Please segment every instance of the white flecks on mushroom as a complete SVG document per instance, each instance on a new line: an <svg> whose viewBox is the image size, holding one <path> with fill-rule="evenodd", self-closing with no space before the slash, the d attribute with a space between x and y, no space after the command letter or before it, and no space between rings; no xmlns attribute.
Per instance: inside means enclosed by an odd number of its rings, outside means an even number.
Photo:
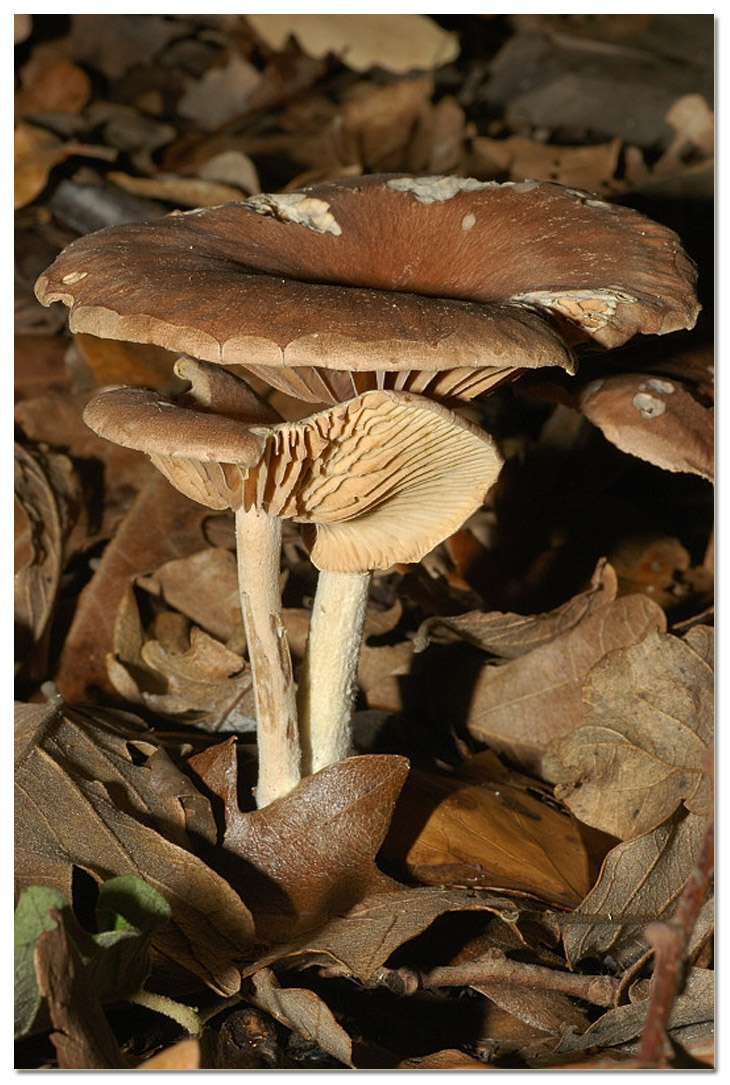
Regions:
<svg viewBox="0 0 730 1085"><path fill-rule="evenodd" d="M411 192L419 202L426 203L442 202L451 198L460 192L465 191L469 192L497 186L498 182L481 182L475 179L453 176L432 176L419 178L411 177L394 178L386 181L386 187L398 191Z"/></svg>
<svg viewBox="0 0 730 1085"><path fill-rule="evenodd" d="M633 398L633 404L640 412L643 418L650 419L661 416L666 411L666 405L664 401L645 392L639 392Z"/></svg>
<svg viewBox="0 0 730 1085"><path fill-rule="evenodd" d="M470 212L465 215L462 220L461 224L462 230L467 231L471 230L474 226L476 222L476 218L474 214Z"/></svg>
<svg viewBox="0 0 730 1085"><path fill-rule="evenodd" d="M610 290L579 290L554 292L548 291L533 291L516 295L511 299L516 303L548 309L555 311L589 331L595 331L607 325L619 305L637 302L635 297L623 291Z"/></svg>
<svg viewBox="0 0 730 1085"><path fill-rule="evenodd" d="M89 273L85 271L75 271L64 276L61 281L67 285L72 285L84 279Z"/></svg>
<svg viewBox="0 0 730 1085"><path fill-rule="evenodd" d="M264 193L251 197L244 202L245 206L263 215L269 215L283 222L289 222L304 226L316 233L330 233L338 237L343 231L330 210L330 205L324 200L297 193L269 194Z"/></svg>
<svg viewBox="0 0 730 1085"><path fill-rule="evenodd" d="M640 390L648 389L659 394L673 394L675 390L674 384L669 381L657 378L651 378L640 385Z"/></svg>

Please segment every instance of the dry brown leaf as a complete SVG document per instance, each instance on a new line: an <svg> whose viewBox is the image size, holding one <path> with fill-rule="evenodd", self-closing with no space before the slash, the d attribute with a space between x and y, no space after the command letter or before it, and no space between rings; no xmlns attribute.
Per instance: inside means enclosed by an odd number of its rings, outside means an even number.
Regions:
<svg viewBox="0 0 730 1085"><path fill-rule="evenodd" d="M239 188L215 181L165 174L159 174L152 178L134 176L118 171L109 171L106 175L107 179L126 192L142 197L164 201L185 208L196 208L206 206L213 206L223 203L243 200L247 194Z"/></svg>
<svg viewBox="0 0 730 1085"><path fill-rule="evenodd" d="M282 987L271 970L264 968L254 974L251 981L255 1004L272 1015L275 1019L324 1050L346 1066L352 1067L352 1040L338 1023L326 1003L315 992L302 988L292 987L288 988Z"/></svg>
<svg viewBox="0 0 730 1085"><path fill-rule="evenodd" d="M361 71L376 67L399 73L416 70L430 70L444 65L455 59L459 51L458 40L455 35L442 30L433 20L423 15L296 15L270 14L245 16L256 32L274 50L282 52L291 36L295 38L305 53L317 59L333 54L351 69Z"/></svg>
<svg viewBox="0 0 730 1085"><path fill-rule="evenodd" d="M79 333L74 336L74 344L82 360L92 372L97 385L128 384L159 389L169 386L173 378L173 365L178 355L153 344L142 344L102 339L95 336Z"/></svg>
<svg viewBox="0 0 730 1085"><path fill-rule="evenodd" d="M694 865L706 826L706 819L698 815L677 813L651 832L616 846L607 856L596 885L566 921L563 933L563 939L569 964L574 968L582 958L610 955L620 967L628 967L649 949L643 931L649 920L672 916L677 898ZM703 934L712 920L711 904L702 920Z"/></svg>
<svg viewBox="0 0 730 1085"><path fill-rule="evenodd" d="M589 614L570 630L525 655L498 666L488 665L481 671L474 688L467 726L471 735L492 748L506 753L527 770L545 770L543 755L553 740L574 731L584 720L588 709L582 699L583 684L590 669L609 651L641 641L653 630L662 630L667 626L664 612L644 595L621 597Z"/></svg>
<svg viewBox="0 0 730 1085"><path fill-rule="evenodd" d="M133 716L101 709L85 712L64 706L19 705L16 710L16 878L19 890L30 884L53 886L71 898L73 868L80 868L100 880L123 874L135 874L158 890L172 909L172 922L155 936L154 947L178 966L187 969L219 993L229 995L239 990L239 970L254 941L253 923L249 911L229 885L190 850L187 824L195 799L207 804L188 778L159 756L164 753L157 739Z"/></svg>
<svg viewBox="0 0 730 1085"><path fill-rule="evenodd" d="M287 796L263 808L245 813L228 807L223 845L229 856L243 862L232 866L232 880L242 866L240 889L256 918L257 931L262 938L280 941L324 924L330 916L351 907L364 896L393 884L375 865L375 858L387 831L394 806L408 770L408 762L402 756L364 755L338 762L305 779Z"/></svg>
<svg viewBox="0 0 730 1085"><path fill-rule="evenodd" d="M202 529L208 510L194 504L170 486L155 470L147 486L140 493L102 556L92 579L82 593L62 651L58 669L54 679L61 693L70 701L86 701L94 687L111 690L107 673L107 656L113 649L115 620L119 605L136 577L150 573L167 560L199 551L204 541Z"/></svg>
<svg viewBox="0 0 730 1085"><path fill-rule="evenodd" d="M49 1037L55 1046L59 1070L88 1070L129 1069L127 1062L123 1056L84 966L66 930L60 914L54 910L50 913L56 925L40 935L35 949L34 962L39 992L46 1000L53 1029Z"/></svg>
<svg viewBox="0 0 730 1085"><path fill-rule="evenodd" d="M583 389L579 401L580 409L593 424L600 428L606 438L623 451L670 471L690 472L712 481L714 477L714 411L697 401L681 383L662 377L638 373L608 376L592 382Z"/></svg>
<svg viewBox="0 0 730 1085"><path fill-rule="evenodd" d="M166 1071L181 1070L201 1070L201 1055L199 1039L190 1038L178 1042L167 1048L138 1065L136 1070L162 1070Z"/></svg>
<svg viewBox="0 0 730 1085"><path fill-rule="evenodd" d="M566 1026L582 1033L590 1022L587 1016L576 1004L575 1000L560 992L532 989L526 986L518 987L502 980L491 983L473 984L473 989L484 995L497 1007L513 1018L544 1034L559 1036ZM494 1031L490 1027L490 1037L494 1037Z"/></svg>
<svg viewBox="0 0 730 1085"><path fill-rule="evenodd" d="M14 396L15 402L31 399L52 390L69 393L71 387L70 376L64 365L64 357L67 347L65 339L60 336L42 335L16 335L14 341Z"/></svg>
<svg viewBox="0 0 730 1085"><path fill-rule="evenodd" d="M191 723L208 732L227 730L242 732L255 730L255 704L250 670L243 658L197 627L190 628L187 619L173 612L164 612L157 617L147 636L143 629L131 589L120 604L115 625L113 651L107 659L108 677L119 693L132 704L143 704L158 715Z"/></svg>
<svg viewBox="0 0 730 1085"><path fill-rule="evenodd" d="M712 664L692 647L692 643L669 634L654 632L637 644L610 653L593 667L582 692L590 711L578 727L555 744L554 753L564 768L553 767L554 777L559 773L558 794L580 820L625 840L656 828L682 803L693 813L706 814L713 799L706 755L713 742L714 677Z"/></svg>
<svg viewBox="0 0 730 1085"><path fill-rule="evenodd" d="M396 888L391 891L378 892L368 896L344 913L332 919L318 931L281 946L251 968L276 964L301 968L318 965L334 969L368 983L396 949L424 931L439 917L450 912L484 911L500 917L505 923L514 925L520 918L521 910L518 902L491 892L475 889L447 889L439 887Z"/></svg>
<svg viewBox="0 0 730 1085"><path fill-rule="evenodd" d="M66 558L65 544L79 507L81 487L68 456L27 449L16 443L15 450L15 549L14 612L16 663L20 667L35 644L39 643L51 619Z"/></svg>
<svg viewBox="0 0 730 1085"><path fill-rule="evenodd" d="M252 98L260 87L262 77L259 70L232 50L224 66L211 67L199 79L186 79L184 92L176 105L180 116L194 121L204 130L211 131L227 123L237 116L246 113Z"/></svg>
<svg viewBox="0 0 730 1085"><path fill-rule="evenodd" d="M421 625L414 640L415 652L423 651L430 640L443 639L443 633L452 634L447 639L459 639L503 659L515 659L548 644L557 637L564 635L585 620L611 604L616 597L617 579L614 569L604 559L598 564L589 588L553 611L537 615L525 615L509 613L471 611L465 614L447 617L437 616L427 619Z"/></svg>
<svg viewBox="0 0 730 1085"><path fill-rule="evenodd" d="M19 44L25 40L31 35L33 26L32 21L32 16L24 14L14 14L14 45Z"/></svg>
<svg viewBox="0 0 730 1085"><path fill-rule="evenodd" d="M221 547L208 547L194 554L165 563L148 576L139 580L139 585L154 595L160 595L168 605L186 616L195 624L220 641L228 642L235 636L237 645L241 643L242 625L236 559L233 553Z"/></svg>
<svg viewBox="0 0 730 1085"><path fill-rule="evenodd" d="M14 174L14 205L16 209L23 207L32 202L43 190L48 182L50 171L67 157L70 152L61 140L46 130L26 123L20 123L15 127L14 144L15 169Z"/></svg>
<svg viewBox="0 0 730 1085"><path fill-rule="evenodd" d="M618 138L606 143L583 146L567 146L546 144L520 136L511 136L505 139L496 139L480 136L472 141L471 148L474 159L472 168L474 176L481 178L507 175L505 179L517 181L532 179L554 182L592 192L613 192L619 187L615 179L620 157L622 142Z"/></svg>
<svg viewBox="0 0 730 1085"><path fill-rule="evenodd" d="M385 171L404 167L407 160L407 151L417 125L429 110L434 88L431 76L421 76L416 78L398 80L379 87L369 82L357 83L345 98L340 111L332 121L332 134L338 154L344 164L358 164L358 168Z"/></svg>
<svg viewBox="0 0 730 1085"><path fill-rule="evenodd" d="M447 1049L424 1056L407 1059L399 1063L396 1069L403 1070L430 1070L441 1071L464 1070L490 1070L486 1064L462 1051L454 1049Z"/></svg>
<svg viewBox="0 0 730 1085"><path fill-rule="evenodd" d="M641 1035L646 1017L649 1000L646 998L633 1004L616 1007L602 1016L582 1035L566 1034L554 1053L586 1050L592 1048L602 1049L626 1044ZM714 1001L715 979L713 972L696 968L689 971L683 992L675 1001L668 1023L670 1037L674 1030L693 1024L711 1024L714 1019Z"/></svg>
<svg viewBox="0 0 730 1085"><path fill-rule="evenodd" d="M455 885L506 889L531 894L558 906L573 907L583 899L593 883L594 864L576 821L526 789L527 779L490 772L490 760L478 756L465 764L465 772L450 776L412 769L396 808L383 849L384 858L422 884Z"/></svg>
<svg viewBox="0 0 730 1085"><path fill-rule="evenodd" d="M67 59L50 60L47 65L41 68L32 63L21 72L22 86L15 98L15 115L47 112L75 114L80 112L89 100L92 88L91 81L87 73L76 64Z"/></svg>

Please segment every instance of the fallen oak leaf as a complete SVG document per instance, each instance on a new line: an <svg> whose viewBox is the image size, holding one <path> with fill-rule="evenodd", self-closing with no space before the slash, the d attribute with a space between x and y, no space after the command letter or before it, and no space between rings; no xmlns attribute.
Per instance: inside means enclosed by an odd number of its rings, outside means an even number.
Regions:
<svg viewBox="0 0 730 1085"><path fill-rule="evenodd" d="M192 851L171 840L166 833L185 841L185 801L194 789L191 780L178 772L178 789L168 781L162 789L152 754L165 752L144 725L127 714L98 709L81 712L64 706L20 705L16 711L16 878L19 889L32 884L56 888L70 899L74 867L81 868L102 882L115 875L134 874L160 892L171 908L171 924L155 934L152 944L157 954L192 973L217 992L228 996L240 988L240 967L255 942L252 915L232 888ZM167 774L176 771L168 760Z"/></svg>
<svg viewBox="0 0 730 1085"><path fill-rule="evenodd" d="M396 885L375 865L375 858L387 831L394 806L409 769L407 759L393 755L362 755L338 762L304 779L289 795L257 810L244 813L228 805L223 843L230 884L240 889L255 917L257 935L266 940L278 942L324 924L333 915L348 908L373 891Z"/></svg>
<svg viewBox="0 0 730 1085"><path fill-rule="evenodd" d="M671 634L652 632L640 643L608 653L589 673L582 695L590 710L582 723L554 745L553 775L559 785L555 793L583 821L625 840L653 830L682 804L693 813L707 814L712 798L705 757L713 739L714 676L711 662L693 647L693 638L683 640ZM694 641L707 651L706 638Z"/></svg>
<svg viewBox="0 0 730 1085"><path fill-rule="evenodd" d="M650 919L670 917L683 886L692 869L705 829L705 817L678 811L652 831L619 844L607 855L595 886L574 911L562 919L563 941L568 962L574 969L583 958L610 955L620 968L628 968L650 949L643 930ZM705 937L712 924L712 907L710 903L696 927L697 940Z"/></svg>
<svg viewBox="0 0 730 1085"><path fill-rule="evenodd" d="M92 690L100 689L113 693L107 673L107 655L112 650L117 609L135 578L152 572L167 560L199 551L204 540L203 524L209 511L195 504L171 487L156 470L138 496L102 555L93 577L83 590L65 641L54 680L61 694L70 702L89 701ZM150 522L156 523L157 530L151 534L149 530Z"/></svg>
<svg viewBox="0 0 730 1085"><path fill-rule="evenodd" d="M353 1067L352 1040L335 1018L328 1006L316 993L305 988L291 987L282 987L273 972L267 968L262 968L251 977L252 1000L257 1006L271 1014L275 1019L317 1045L347 1067Z"/></svg>
<svg viewBox="0 0 730 1085"><path fill-rule="evenodd" d="M478 755L452 775L412 769L398 801L382 854L396 868L421 884L460 885L527 893L557 906L573 907L580 903L594 882L594 863L577 821L566 812L546 803L526 787L527 778L510 777L490 771L490 761Z"/></svg>
<svg viewBox="0 0 730 1085"><path fill-rule="evenodd" d="M588 672L608 651L642 641L650 631L666 629L666 619L662 609L642 594L621 597L587 615L568 631L525 655L498 666L486 665L476 679L466 727L472 736L490 747L511 757L526 771L544 775L551 767L544 754L556 738L572 733L588 712L580 694Z"/></svg>
<svg viewBox="0 0 730 1085"><path fill-rule="evenodd" d="M431 639L457 638L503 659L515 659L549 643L558 636L565 634L587 618L615 601L617 590L617 575L606 559L600 559L588 588L554 610L539 615L525 615L513 613L472 611L460 615L431 617L422 622L414 638L414 652L424 651Z"/></svg>
<svg viewBox="0 0 730 1085"><path fill-rule="evenodd" d="M489 891L473 889L448 889L432 886L406 888L396 887L368 895L344 913L334 917L320 929L278 946L270 953L245 969L244 976L261 967L274 966L302 969L317 965L332 974L354 977L364 984L370 983L394 951L426 930L436 919L449 912L486 911L514 927L523 915L531 912L534 907Z"/></svg>
<svg viewBox="0 0 730 1085"><path fill-rule="evenodd" d="M351 69L362 72L376 66L397 73L435 68L448 63L458 55L459 47L456 36L443 30L428 16L410 14L396 16L380 14L352 15L293 15L270 14L245 16L255 31L273 50L283 51L290 36L294 36L304 52L317 60L333 54Z"/></svg>
<svg viewBox="0 0 730 1085"><path fill-rule="evenodd" d="M56 1049L59 1070L101 1070L129 1068L105 1016L89 976L67 932L58 912L51 911L52 926L41 934L36 945L35 966L39 990L48 1004L53 1030L50 1037Z"/></svg>

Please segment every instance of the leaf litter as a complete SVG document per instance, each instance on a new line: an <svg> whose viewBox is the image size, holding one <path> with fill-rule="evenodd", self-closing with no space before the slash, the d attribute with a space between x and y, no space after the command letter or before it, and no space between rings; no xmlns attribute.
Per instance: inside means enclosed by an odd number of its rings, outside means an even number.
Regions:
<svg viewBox="0 0 730 1085"><path fill-rule="evenodd" d="M711 328L703 322L673 345L634 342L617 357L584 356L577 378L544 374L472 402L470 417L496 435L507 464L481 511L418 564L375 574L368 603L355 713L357 756L330 766L266 809L254 809L255 715L246 642L237 612L232 520L191 505L134 454L99 440L80 422L83 405L97 388L121 382L175 393L174 357L156 347L75 337L31 296L34 279L67 242L100 226L366 172L453 173L486 181L552 180L630 202L678 230L700 268L700 290L712 280L712 21L706 16L16 16L16 415L19 473L16 510L16 877L18 898L44 893L20 990L28 990L17 1067L525 1069L710 1066L713 1005L711 855L713 708ZM294 668L301 666L316 581L305 548L288 532L280 575ZM97 911L116 880L132 878L164 903L158 924L100 928ZM138 948L125 1001L108 1002L95 978L98 940ZM132 998L138 980L157 1001L141 1026ZM283 411L293 406L258 382L255 389Z"/></svg>

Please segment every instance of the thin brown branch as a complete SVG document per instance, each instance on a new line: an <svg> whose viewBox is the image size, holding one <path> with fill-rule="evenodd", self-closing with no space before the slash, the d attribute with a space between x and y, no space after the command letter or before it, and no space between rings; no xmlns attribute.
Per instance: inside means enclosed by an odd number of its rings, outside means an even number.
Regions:
<svg viewBox="0 0 730 1085"><path fill-rule="evenodd" d="M669 1018L677 996L681 990L690 939L698 916L708 894L714 869L714 818L711 813L695 867L687 881L671 920L653 922L645 928L645 934L654 951L655 961L651 995L639 1052L639 1064L647 1069L667 1066L668 1037L667 1032Z"/></svg>
<svg viewBox="0 0 730 1085"><path fill-rule="evenodd" d="M437 967L419 975L407 969L382 969L376 974L377 982L401 993L412 993L420 987L426 989L439 987L478 986L496 981L513 986L555 992L582 999L598 1006L614 1006L619 989L619 980L608 976L584 975L560 971L507 958L502 951L495 949L473 961L455 965Z"/></svg>

